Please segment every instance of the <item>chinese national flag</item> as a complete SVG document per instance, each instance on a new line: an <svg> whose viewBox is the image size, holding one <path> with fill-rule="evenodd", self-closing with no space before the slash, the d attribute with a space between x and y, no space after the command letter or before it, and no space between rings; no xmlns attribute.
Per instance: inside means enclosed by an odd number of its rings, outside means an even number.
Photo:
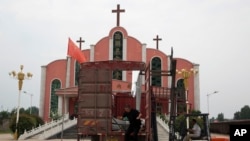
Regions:
<svg viewBox="0 0 250 141"><path fill-rule="evenodd" d="M67 54L78 61L80 63L82 63L86 61L86 59L84 55L80 49L75 45L73 41L69 38L68 45L68 50Z"/></svg>

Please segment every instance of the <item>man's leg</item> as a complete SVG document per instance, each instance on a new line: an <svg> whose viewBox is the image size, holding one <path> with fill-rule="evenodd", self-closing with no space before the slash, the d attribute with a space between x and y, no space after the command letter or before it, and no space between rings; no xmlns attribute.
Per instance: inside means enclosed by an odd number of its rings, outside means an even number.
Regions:
<svg viewBox="0 0 250 141"><path fill-rule="evenodd" d="M190 134L188 134L184 137L183 141L189 141L190 139Z"/></svg>
<svg viewBox="0 0 250 141"><path fill-rule="evenodd" d="M196 135L192 134L188 134L184 137L183 141L188 141L192 138L190 137L198 137Z"/></svg>
<svg viewBox="0 0 250 141"><path fill-rule="evenodd" d="M138 135L140 128L140 126L136 127L134 127L133 135L134 139L134 141L138 141Z"/></svg>
<svg viewBox="0 0 250 141"><path fill-rule="evenodd" d="M125 136L125 141L129 141L130 137L130 135L133 131L133 129L130 125L126 131Z"/></svg>

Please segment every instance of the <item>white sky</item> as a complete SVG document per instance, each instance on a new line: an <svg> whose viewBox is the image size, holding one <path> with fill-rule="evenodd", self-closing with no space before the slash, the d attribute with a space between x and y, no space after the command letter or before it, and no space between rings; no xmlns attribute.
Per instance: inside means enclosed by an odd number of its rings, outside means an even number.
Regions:
<svg viewBox="0 0 250 141"><path fill-rule="evenodd" d="M41 70L40 66L45 65L56 59L62 59L66 58L68 37L71 37L74 41L82 37L86 41L82 48L89 48L89 44L96 44L102 37L107 36L109 32L116 24L116 15L111 13L111 9L116 9L116 5L120 4L121 8L126 10L126 13L122 13L120 25L127 29L129 35L134 37L149 47L155 47L155 43L152 39L158 34L163 40L159 43L160 49L167 54L170 54L170 47L174 46L174 56L184 58L200 65L201 107L201 112L207 112L207 94L217 90L219 93L210 97L210 111L211 115L217 117L218 113L222 112L226 118L233 118L233 114L245 105L250 105L250 94L248 90L250 77L250 63L247 58L250 52L250 0L158 0L93 0L89 1L85 0L1 0L0 9L0 43L1 55L0 63L1 67L0 72L0 102L1 110L11 109L17 106L17 96L18 94L17 81L9 77L8 72L14 70L19 72L19 65L24 64L24 72L31 71L34 75L33 80L25 80L23 90L27 91L34 94L33 101L33 105L39 106L40 88L40 78ZM30 106L30 97L27 95L22 95L21 106L26 108Z"/></svg>

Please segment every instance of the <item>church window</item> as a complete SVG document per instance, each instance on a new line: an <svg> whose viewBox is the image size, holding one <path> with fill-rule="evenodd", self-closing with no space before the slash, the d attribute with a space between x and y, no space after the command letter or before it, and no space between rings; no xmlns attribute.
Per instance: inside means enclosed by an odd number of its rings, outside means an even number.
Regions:
<svg viewBox="0 0 250 141"><path fill-rule="evenodd" d="M118 31L114 33L113 38L113 60L123 60L123 36L121 32ZM120 70L114 70L113 73L113 79L122 80L122 71Z"/></svg>
<svg viewBox="0 0 250 141"><path fill-rule="evenodd" d="M177 98L179 102L178 103L177 108L177 112L180 113L185 113L186 111L186 104L185 100L186 102L185 98L186 100L185 95L185 90L184 79L179 79L177 82Z"/></svg>
<svg viewBox="0 0 250 141"><path fill-rule="evenodd" d="M177 82L177 97L180 98L185 99L185 90L184 79L179 79Z"/></svg>
<svg viewBox="0 0 250 141"><path fill-rule="evenodd" d="M76 61L75 64L75 86L78 86L79 75L80 69L80 63Z"/></svg>
<svg viewBox="0 0 250 141"><path fill-rule="evenodd" d="M152 59L151 66L151 70L154 71L161 71L161 59L159 57L155 57ZM160 74L156 72L152 73L156 75L153 75L151 79L152 79L151 82L152 82L152 86L161 86L161 80L162 82Z"/></svg>
<svg viewBox="0 0 250 141"><path fill-rule="evenodd" d="M57 79L56 79L52 81L51 88L51 93L50 106L50 110L51 110L50 112L53 116L53 114L57 114L58 112L58 97L55 93L55 90L61 88L61 82Z"/></svg>

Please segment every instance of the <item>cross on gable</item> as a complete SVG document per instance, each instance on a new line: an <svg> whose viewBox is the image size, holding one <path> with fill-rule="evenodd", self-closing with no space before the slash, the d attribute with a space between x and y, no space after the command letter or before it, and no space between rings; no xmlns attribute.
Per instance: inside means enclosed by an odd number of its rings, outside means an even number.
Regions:
<svg viewBox="0 0 250 141"><path fill-rule="evenodd" d="M156 38L152 39L155 41L156 41L156 48L158 51L158 42L162 40L162 39L158 37L158 36L157 34Z"/></svg>
<svg viewBox="0 0 250 141"><path fill-rule="evenodd" d="M81 36L80 39L75 42L78 42L79 44L80 51L81 49L82 45L81 47L82 43L86 42L84 40L83 41Z"/></svg>
<svg viewBox="0 0 250 141"><path fill-rule="evenodd" d="M118 3L117 8L116 10L112 10L112 13L117 13L117 26L120 26L120 13L125 12L125 10L124 9L120 9L120 5Z"/></svg>

